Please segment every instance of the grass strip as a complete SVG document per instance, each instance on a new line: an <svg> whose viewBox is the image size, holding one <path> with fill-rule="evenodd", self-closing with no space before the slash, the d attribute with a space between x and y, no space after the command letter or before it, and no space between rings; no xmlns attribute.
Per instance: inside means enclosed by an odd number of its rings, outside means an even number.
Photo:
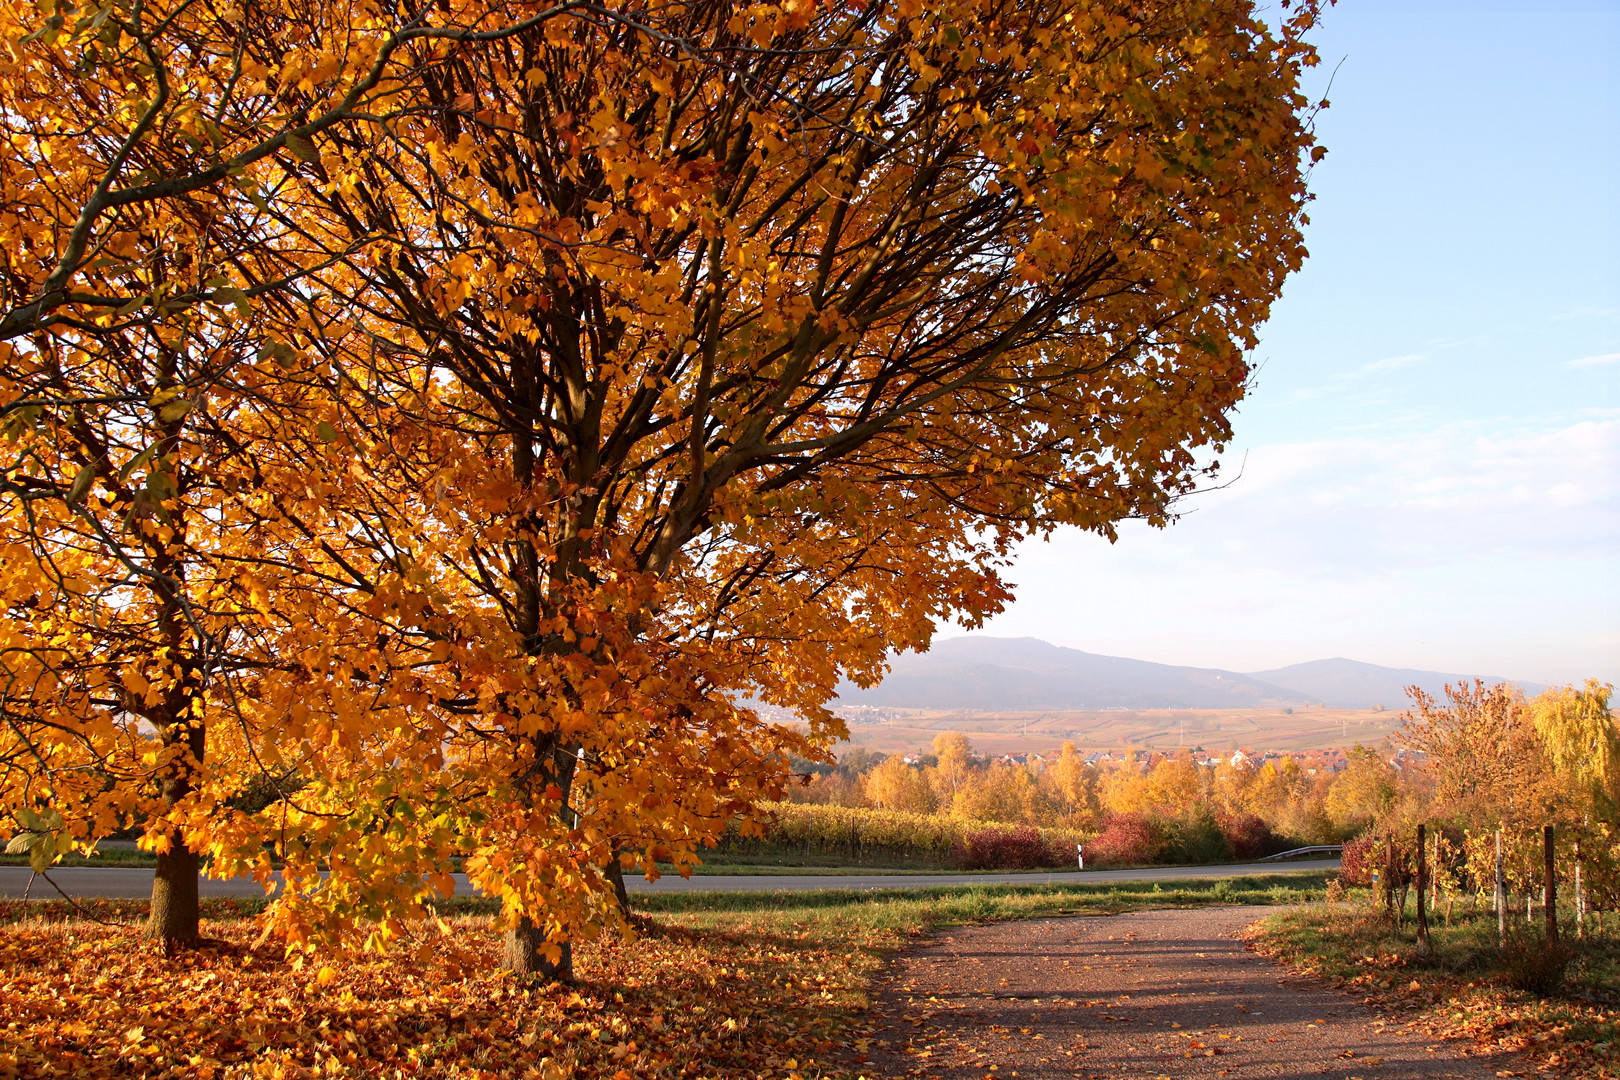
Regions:
<svg viewBox="0 0 1620 1080"><path fill-rule="evenodd" d="M1541 992L1519 988L1545 973L1548 951L1545 941L1526 924L1521 910L1511 922L1507 947L1498 947L1495 913L1480 908L1433 920L1430 955L1419 955L1410 910L1401 926L1370 902L1311 905L1272 915L1259 926L1253 941L1259 950L1362 996L1365 1003L1386 1012L1402 1014L1402 1023L1417 1023L1437 1037L1468 1039L1485 1050L1529 1053L1539 1074L1620 1079L1620 937L1588 923L1589 937L1579 941L1564 940L1570 954L1562 986Z"/></svg>

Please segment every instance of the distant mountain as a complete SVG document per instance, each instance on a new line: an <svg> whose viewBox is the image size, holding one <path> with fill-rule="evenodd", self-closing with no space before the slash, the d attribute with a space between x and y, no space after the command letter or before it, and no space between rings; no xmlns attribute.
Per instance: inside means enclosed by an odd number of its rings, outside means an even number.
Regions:
<svg viewBox="0 0 1620 1080"><path fill-rule="evenodd" d="M1447 683L1472 682L1474 677L1413 669L1395 669L1342 658L1334 658L1297 664L1277 669L1251 673L1253 678L1292 688L1310 700L1341 708L1371 708L1380 704L1390 708L1404 708L1410 703L1404 688L1412 684L1439 698ZM1519 686L1530 696L1539 693L1545 688L1539 684L1519 682ZM1480 676L1487 685L1509 681L1495 676Z"/></svg>
<svg viewBox="0 0 1620 1080"><path fill-rule="evenodd" d="M1437 695L1445 684L1469 677L1426 671L1388 668L1342 659L1316 661L1265 672L1247 673L1172 665L1088 653L1029 638L966 637L936 641L928 653L895 656L889 676L877 687L865 691L847 683L839 689L840 701L851 705L990 712L1087 711L1110 709L1204 709L1284 706L1318 702L1338 708L1404 707L1406 685L1415 684ZM1539 693L1539 685L1522 683L1527 693Z"/></svg>
<svg viewBox="0 0 1620 1080"><path fill-rule="evenodd" d="M843 703L898 707L992 711L1077 711L1116 708L1235 708L1302 703L1306 695L1236 672L1159 664L1126 658L1098 655L1052 645L1034 638L1007 639L974 637L936 641L927 654L904 654L893 659L890 675L877 687L865 691L846 683L839 691Z"/></svg>

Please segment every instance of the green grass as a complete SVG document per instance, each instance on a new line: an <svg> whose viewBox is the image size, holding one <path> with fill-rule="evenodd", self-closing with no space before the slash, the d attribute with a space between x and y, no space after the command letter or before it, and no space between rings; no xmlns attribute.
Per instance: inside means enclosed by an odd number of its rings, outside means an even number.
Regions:
<svg viewBox="0 0 1620 1080"><path fill-rule="evenodd" d="M85 919L117 924L140 923L149 915L149 900L144 898L80 898L71 902L64 899L43 881L37 882L29 900L13 897L0 899L0 926L27 921L68 922ZM217 898L204 897L200 903L203 919L227 921L253 917L264 910L268 901L261 897Z"/></svg>
<svg viewBox="0 0 1620 1080"><path fill-rule="evenodd" d="M1546 969L1547 950L1538 912L1535 926L1527 922L1521 905L1510 919L1508 948L1498 948L1496 914L1480 905L1459 902L1448 921L1443 913L1431 922L1430 955L1419 955L1410 904L1401 926L1359 893L1350 903L1312 905L1275 914L1261 925L1255 944L1262 950L1311 973L1339 980L1359 994L1421 1013L1425 1025L1436 1034L1473 1040L1486 1050L1521 1051L1540 1061L1535 1067L1563 1075L1602 1078L1620 1077L1620 960L1620 938L1611 912L1606 927L1589 918L1586 938L1574 940L1572 911L1561 913L1561 941L1571 951L1561 987L1532 990L1527 976Z"/></svg>
<svg viewBox="0 0 1620 1080"><path fill-rule="evenodd" d="M1274 915L1266 924L1267 939L1285 956L1306 960L1325 975L1349 979L1371 976L1374 983L1397 981L1397 971L1450 975L1478 981L1505 981L1508 974L1504 952L1498 948L1496 915L1490 909L1465 901L1454 906L1449 920L1443 910L1430 919L1430 956L1418 956L1415 926L1415 905L1409 902L1400 927L1379 908L1359 895L1356 902L1306 908ZM1615 933L1613 916L1600 932L1597 919L1588 919L1585 939L1575 940L1573 910L1560 913L1561 941L1575 953L1565 977L1569 992L1620 996L1620 936ZM1543 946L1543 913L1538 909L1533 923L1527 922L1521 905L1508 921L1510 939L1522 949L1534 950Z"/></svg>
<svg viewBox="0 0 1620 1080"><path fill-rule="evenodd" d="M156 855L149 852L126 849L114 849L100 852L90 859L78 854L65 855L53 865L65 867L155 867ZM29 866L27 855L0 855L0 866Z"/></svg>
<svg viewBox="0 0 1620 1080"><path fill-rule="evenodd" d="M1289 874L1215 879L1179 879L1175 883L1127 882L962 885L864 890L831 888L805 892L716 892L696 891L634 895L631 903L636 912L656 916L685 916L701 924L706 916L716 916L716 924L735 922L734 916L747 916L744 922L763 928L787 928L836 921L905 930L957 923L1029 918L1065 914L1100 914L1151 908L1309 903L1323 897L1329 874L1320 870Z"/></svg>

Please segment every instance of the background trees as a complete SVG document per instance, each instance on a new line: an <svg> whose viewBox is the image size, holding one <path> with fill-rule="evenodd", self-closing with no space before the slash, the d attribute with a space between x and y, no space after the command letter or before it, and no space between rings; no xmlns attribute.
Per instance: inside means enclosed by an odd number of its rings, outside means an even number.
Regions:
<svg viewBox="0 0 1620 1080"><path fill-rule="evenodd" d="M1542 827L1553 824L1560 839L1559 873L1572 885L1579 865L1583 888L1597 907L1611 907L1620 896L1615 885L1616 841L1620 834L1608 777L1616 735L1608 687L1592 679L1584 688L1552 688L1529 702L1512 686L1449 686L1443 703L1414 692L1416 706L1405 735L1409 745L1426 754L1434 798L1422 809L1423 815L1452 829L1462 856L1460 871L1468 887L1487 896L1494 890L1495 837L1500 832L1504 847L1504 873L1511 893L1535 892L1544 876Z"/></svg>

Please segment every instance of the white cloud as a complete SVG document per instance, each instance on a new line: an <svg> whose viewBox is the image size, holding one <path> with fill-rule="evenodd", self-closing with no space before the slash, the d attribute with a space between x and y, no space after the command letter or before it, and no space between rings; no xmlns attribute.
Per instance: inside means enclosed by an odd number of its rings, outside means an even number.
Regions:
<svg viewBox="0 0 1620 1080"><path fill-rule="evenodd" d="M1396 370L1420 362L1426 358L1425 354L1414 353L1389 357L1367 363L1352 371L1338 374L1334 377L1338 382Z"/></svg>
<svg viewBox="0 0 1620 1080"><path fill-rule="evenodd" d="M1620 352L1609 353L1589 356L1567 361L1564 366L1574 368L1606 365L1620 362Z"/></svg>
<svg viewBox="0 0 1620 1080"><path fill-rule="evenodd" d="M1009 578L1020 586L1015 607L992 622L989 633L1028 634L1075 647L1164 661L1256 670L1321 656L1344 655L1396 666L1490 673L1538 681L1616 674L1611 643L1620 627L1620 418L1576 415L1545 423L1468 421L1441 425L1404 423L1317 440L1259 446L1250 451L1237 484L1189 500L1184 518L1164 532L1128 523L1117 546L1072 533L1023 547Z"/></svg>

